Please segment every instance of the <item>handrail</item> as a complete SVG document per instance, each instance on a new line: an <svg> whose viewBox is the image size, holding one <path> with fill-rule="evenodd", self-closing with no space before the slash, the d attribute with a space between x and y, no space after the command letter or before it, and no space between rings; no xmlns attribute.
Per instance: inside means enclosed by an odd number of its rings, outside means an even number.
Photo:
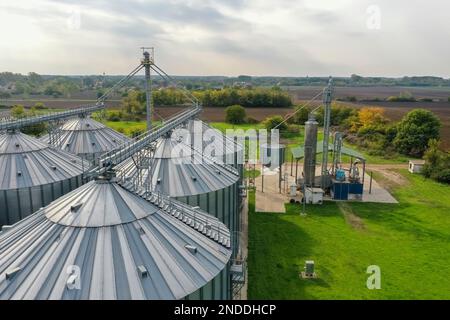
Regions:
<svg viewBox="0 0 450 320"><path fill-rule="evenodd" d="M94 105L70 110L61 112L58 112L18 119L5 121L0 122L0 130L10 130L19 129L25 126L31 125L43 122L64 119L72 117L78 115L91 113L102 109L105 107L103 103L97 103Z"/></svg>
<svg viewBox="0 0 450 320"><path fill-rule="evenodd" d="M193 109L189 109L170 119L162 125L144 133L137 137L131 142L127 142L123 144L116 149L106 153L100 157L98 166L90 170L90 171L85 174L90 177L100 175L142 150L150 144L188 120L198 115L203 109L197 104Z"/></svg>

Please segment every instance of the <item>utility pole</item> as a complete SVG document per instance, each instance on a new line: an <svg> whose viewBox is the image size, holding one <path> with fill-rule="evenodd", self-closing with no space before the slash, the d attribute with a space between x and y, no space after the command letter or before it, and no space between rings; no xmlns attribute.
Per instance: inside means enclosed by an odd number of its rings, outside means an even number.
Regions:
<svg viewBox="0 0 450 320"><path fill-rule="evenodd" d="M328 161L329 135L330 129L331 107L332 98L333 92L332 82L332 78L330 77L327 87L323 91L324 115L324 134L323 143L322 166L322 171L321 186L325 191L326 183L328 176L328 167L327 169Z"/></svg>
<svg viewBox="0 0 450 320"><path fill-rule="evenodd" d="M146 107L146 113L147 129L148 131L152 129L153 111L152 95L151 66L154 61L154 47L140 47L143 51L143 55L144 57L142 61L142 65L144 66L145 71Z"/></svg>

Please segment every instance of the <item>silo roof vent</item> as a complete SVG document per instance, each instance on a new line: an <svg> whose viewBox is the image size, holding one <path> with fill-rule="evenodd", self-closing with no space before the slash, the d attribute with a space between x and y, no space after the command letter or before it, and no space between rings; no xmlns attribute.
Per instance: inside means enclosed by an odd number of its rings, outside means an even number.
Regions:
<svg viewBox="0 0 450 320"><path fill-rule="evenodd" d="M148 271L146 267L142 265L139 265L137 268L139 273L142 279L143 278L144 278L148 276Z"/></svg>
<svg viewBox="0 0 450 320"><path fill-rule="evenodd" d="M12 226L10 225L3 225L1 229L1 232L10 230Z"/></svg>
<svg viewBox="0 0 450 320"><path fill-rule="evenodd" d="M70 210L72 211L70 212L74 212L78 211L83 204L84 203L78 202L80 203L77 203L71 206Z"/></svg>
<svg viewBox="0 0 450 320"><path fill-rule="evenodd" d="M190 252L193 254L196 254L197 252L197 247L196 247L192 245L187 244L186 246L185 244L185 248Z"/></svg>
<svg viewBox="0 0 450 320"><path fill-rule="evenodd" d="M19 267L17 267L6 271L5 276L7 280L9 280L13 278L17 273L21 271L21 268Z"/></svg>

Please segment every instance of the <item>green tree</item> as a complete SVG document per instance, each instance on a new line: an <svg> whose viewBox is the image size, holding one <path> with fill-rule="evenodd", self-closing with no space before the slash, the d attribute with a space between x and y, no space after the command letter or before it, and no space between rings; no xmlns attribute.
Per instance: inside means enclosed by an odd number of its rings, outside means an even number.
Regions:
<svg viewBox="0 0 450 320"><path fill-rule="evenodd" d="M39 136L46 132L48 127L46 122L42 122L27 126L26 126L21 129L22 132L26 134L35 136ZM35 116L37 113L37 109L33 106L28 113L25 113L30 116Z"/></svg>
<svg viewBox="0 0 450 320"><path fill-rule="evenodd" d="M225 109L226 117L226 122L234 124L240 124L245 122L246 118L246 113L245 108L239 105L234 105L230 106Z"/></svg>
<svg viewBox="0 0 450 320"><path fill-rule="evenodd" d="M0 94L0 99L5 99L5 100L11 97L11 94L9 92L5 92L1 91Z"/></svg>
<svg viewBox="0 0 450 320"><path fill-rule="evenodd" d="M399 152L408 155L420 157L423 155L428 145L429 139L439 139L439 131L441 124L439 119L430 111L423 109L414 109L407 114L399 123L397 129L397 134L394 140L394 144Z"/></svg>
<svg viewBox="0 0 450 320"><path fill-rule="evenodd" d="M277 128L280 132L285 131L288 127L287 123L284 121L283 117L279 115L274 115L276 116L273 116L266 118L263 122L264 127L269 131L275 128Z"/></svg>
<svg viewBox="0 0 450 320"><path fill-rule="evenodd" d="M12 117L17 118L22 118L26 116L26 113L23 105L16 105L12 107L10 113Z"/></svg>
<svg viewBox="0 0 450 320"><path fill-rule="evenodd" d="M48 109L42 102L38 102L31 108L33 109L34 107L34 110L41 110Z"/></svg>
<svg viewBox="0 0 450 320"><path fill-rule="evenodd" d="M130 90L127 95L127 96L122 99L122 108L125 113L135 115L139 115L144 113L145 107L144 103L141 100L141 94L139 91L135 90Z"/></svg>
<svg viewBox="0 0 450 320"><path fill-rule="evenodd" d="M292 122L296 124L304 124L308 119L309 114L311 110L307 107L302 106L304 105L300 105L296 107L294 112L295 112L294 116L291 118L293 119Z"/></svg>

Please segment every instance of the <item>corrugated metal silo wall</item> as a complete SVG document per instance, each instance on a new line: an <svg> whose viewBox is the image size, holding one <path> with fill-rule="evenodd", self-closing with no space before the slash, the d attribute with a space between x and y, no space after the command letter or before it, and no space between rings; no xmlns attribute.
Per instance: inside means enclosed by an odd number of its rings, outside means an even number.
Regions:
<svg viewBox="0 0 450 320"><path fill-rule="evenodd" d="M215 278L206 285L184 298L187 300L231 300L232 296L231 279L228 266L221 271Z"/></svg>
<svg viewBox="0 0 450 320"><path fill-rule="evenodd" d="M239 187L242 183L243 171L243 164L239 163L237 153L233 154L234 162L232 166L238 170L240 178L237 182L226 188L208 193L197 195L181 197L174 198L192 206L196 206L216 217L229 227L232 235L232 245L233 251L232 258L236 257L240 243L242 197ZM189 300L230 300L232 297L231 278L228 266L217 276L205 286L185 298ZM225 155L223 162L226 161Z"/></svg>
<svg viewBox="0 0 450 320"><path fill-rule="evenodd" d="M196 195L180 197L175 197L173 198L192 206L197 206L223 222L229 228L232 233L232 240L233 256L237 254L238 242L237 244L239 225L239 215L238 188L238 182L237 182L225 188L207 193Z"/></svg>
<svg viewBox="0 0 450 320"><path fill-rule="evenodd" d="M52 201L82 185L82 174L71 178L47 184L24 188L16 189L0 190L0 226L5 225L11 225L30 215L48 204Z"/></svg>

